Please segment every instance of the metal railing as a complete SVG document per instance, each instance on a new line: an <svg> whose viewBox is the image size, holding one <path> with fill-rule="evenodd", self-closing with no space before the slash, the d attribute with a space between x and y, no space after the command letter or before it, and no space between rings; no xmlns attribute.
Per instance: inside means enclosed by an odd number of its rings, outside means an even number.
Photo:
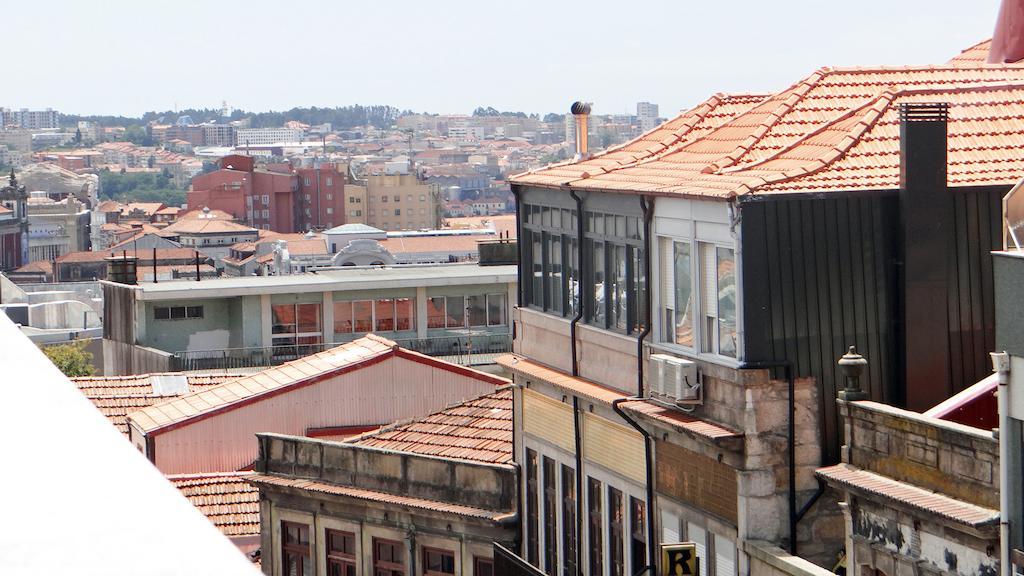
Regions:
<svg viewBox="0 0 1024 576"><path fill-rule="evenodd" d="M343 343L328 344L309 344L262 347L234 348L175 352L170 359L170 370L175 371L241 369L275 366L338 346ZM511 352L512 348L511 334L471 333L463 335L393 340L403 348L465 366L476 366L494 364L497 356Z"/></svg>

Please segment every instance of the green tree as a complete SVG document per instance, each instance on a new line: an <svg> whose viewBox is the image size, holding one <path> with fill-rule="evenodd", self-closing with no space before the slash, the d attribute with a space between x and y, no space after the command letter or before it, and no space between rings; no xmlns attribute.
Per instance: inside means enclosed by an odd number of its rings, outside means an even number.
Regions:
<svg viewBox="0 0 1024 576"><path fill-rule="evenodd" d="M80 129L76 129L74 140L74 141L76 145L80 145L82 142L82 133Z"/></svg>
<svg viewBox="0 0 1024 576"><path fill-rule="evenodd" d="M93 363L93 354L85 350L86 341L81 340L65 344L43 347L44 354L68 377L89 376L95 373Z"/></svg>

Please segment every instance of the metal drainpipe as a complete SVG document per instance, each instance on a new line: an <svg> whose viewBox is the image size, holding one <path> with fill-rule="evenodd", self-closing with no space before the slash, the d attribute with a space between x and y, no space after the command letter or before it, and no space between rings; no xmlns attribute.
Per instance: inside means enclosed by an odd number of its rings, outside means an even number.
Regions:
<svg viewBox="0 0 1024 576"><path fill-rule="evenodd" d="M576 522L575 539L577 575L583 576L583 551L581 546L583 527L583 466L581 434L579 407L579 398L573 395L574 435L575 439L576 487Z"/></svg>
<svg viewBox="0 0 1024 576"><path fill-rule="evenodd" d="M516 214L517 244L518 248L517 263L518 282L517 289L517 307L522 307L523 303L523 292L524 288L523 265L521 256L523 248L521 243L523 239L522 230L522 195L518 185L512 185L511 190L515 199L516 205Z"/></svg>
<svg viewBox="0 0 1024 576"><path fill-rule="evenodd" d="M788 502L789 524L790 554L797 555L797 523L810 506L820 495L821 487L818 492L800 513L797 509L796 483L795 434L795 385L792 362L785 360L780 361L746 362L741 365L740 369L760 369L783 368L788 387L787 414L788 418L787 441L788 463Z"/></svg>
<svg viewBox="0 0 1024 576"><path fill-rule="evenodd" d="M645 197L641 196L640 201L644 222L644 240L645 244L644 259L644 270L647 295L644 313L645 317L644 328L640 333L637 340L637 396L641 398L645 397L644 382L644 359L643 348L646 337L650 334L652 325L652 308L650 284L652 276L651 253L651 221L653 213L652 201Z"/></svg>
<svg viewBox="0 0 1024 576"><path fill-rule="evenodd" d="M576 314L570 323L570 332L572 363L572 373L574 377L579 375L577 353L577 340L576 335L578 322L582 319L584 311L583 285L585 256L584 249L584 231L583 200L576 191L569 189L570 195L575 201L577 206L577 274L576 291L577 307Z"/></svg>
<svg viewBox="0 0 1024 576"><path fill-rule="evenodd" d="M654 476L652 462L652 441L649 432L622 410L620 404L630 401L645 401L644 397L626 397L612 401L611 407L619 416L644 437L646 470L645 471L646 480L647 520L648 564L643 570L651 569L652 573L656 563L658 549L653 520L655 499Z"/></svg>
<svg viewBox="0 0 1024 576"><path fill-rule="evenodd" d="M1010 483L1009 475L1010 451L1009 404L1010 358L1006 352L990 353L994 368L998 375L997 399L999 420L998 437L1000 465L999 473L1000 491L1000 576L1010 576L1012 572L1009 551L1011 546L1010 541L1010 528L1009 521L1010 499L1009 489Z"/></svg>

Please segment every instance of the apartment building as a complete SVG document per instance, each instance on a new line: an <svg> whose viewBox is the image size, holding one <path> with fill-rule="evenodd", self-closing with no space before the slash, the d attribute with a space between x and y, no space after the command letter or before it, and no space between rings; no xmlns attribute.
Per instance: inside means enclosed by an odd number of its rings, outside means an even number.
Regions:
<svg viewBox="0 0 1024 576"><path fill-rule="evenodd" d="M87 207L70 195L59 201L55 201L47 197L45 192L32 192L27 204L29 227L28 231L29 253L29 262L44 260L49 262L65 254L90 249L90 212Z"/></svg>
<svg viewBox="0 0 1024 576"><path fill-rule="evenodd" d="M323 163L311 168L293 168L289 165L258 167L252 157L240 155L230 155L219 160L220 170L194 177L187 199L188 207L195 209L205 207L226 212L235 219L255 228L283 233L303 232L315 228L327 228L345 223L345 175L335 163Z"/></svg>
<svg viewBox="0 0 1024 576"><path fill-rule="evenodd" d="M371 333L387 336L426 354L465 356L467 351L490 354L507 349L509 333L509 301L515 299L516 275L515 266L478 266L474 264L334 269L302 274L214 279L188 283L143 283L136 286L104 282L105 314L104 329L105 373L114 374L223 367L272 365Z"/></svg>
<svg viewBox="0 0 1024 576"><path fill-rule="evenodd" d="M59 129L59 112L49 108L43 110L34 110L22 109L18 110L8 109L0 109L0 114L2 114L2 123L3 127L16 127L28 130L38 130Z"/></svg>
<svg viewBox="0 0 1024 576"><path fill-rule="evenodd" d="M366 191L365 218L362 223L383 230L406 230L431 229L440 227L438 189L422 181L416 174L395 174L393 175L370 175L361 184L365 186ZM353 194L353 198L361 197Z"/></svg>
<svg viewBox="0 0 1024 576"><path fill-rule="evenodd" d="M299 129L287 128L280 127L278 128L240 128L235 130L235 138L234 145L239 148L244 148L247 146L265 146L288 142L300 142L304 135L303 130Z"/></svg>
<svg viewBox="0 0 1024 576"><path fill-rule="evenodd" d="M940 66L821 70L777 95L715 96L641 138L592 158L579 149L581 160L511 177L518 208L520 235L520 305L515 312L515 355L499 361L516 376L517 461L525 472L521 557L540 570L581 570L584 574L633 573L657 562L656 544L686 540L697 543L702 574L745 574L760 570L766 542L830 567L843 544L841 493L818 490L815 468L838 462L841 437L834 401L841 381L837 361L853 345L871 359L864 387L871 399L922 412L985 377L994 324L990 250L998 247L1000 200L1019 175L1004 167L1001 154L1021 154L976 129L984 119L1024 117L1024 66L990 66L970 54ZM970 151L950 145L965 138L986 143ZM842 95L871 91L872 98L855 103Z"/></svg>

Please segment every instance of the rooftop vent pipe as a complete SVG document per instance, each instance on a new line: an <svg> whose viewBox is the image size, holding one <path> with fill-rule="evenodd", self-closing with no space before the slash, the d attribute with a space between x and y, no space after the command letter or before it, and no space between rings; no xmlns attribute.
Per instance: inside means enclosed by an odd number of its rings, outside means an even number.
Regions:
<svg viewBox="0 0 1024 576"><path fill-rule="evenodd" d="M575 119L575 129L576 151L575 160L577 161L589 158L588 141L588 121L591 110L591 104L580 101L576 101L571 106L570 110Z"/></svg>

